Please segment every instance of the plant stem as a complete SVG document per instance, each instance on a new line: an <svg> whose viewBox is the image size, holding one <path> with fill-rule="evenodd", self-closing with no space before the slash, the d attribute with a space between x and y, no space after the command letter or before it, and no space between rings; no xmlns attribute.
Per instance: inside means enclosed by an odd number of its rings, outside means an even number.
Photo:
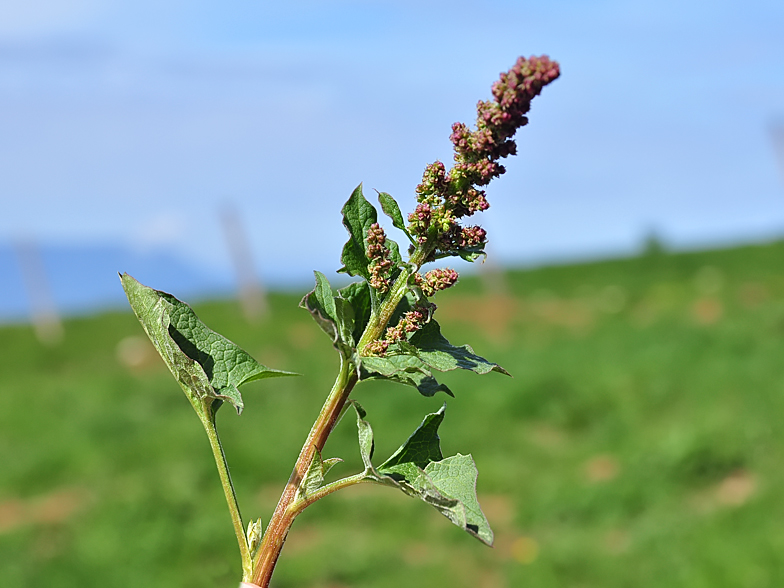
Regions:
<svg viewBox="0 0 784 588"><path fill-rule="evenodd" d="M353 362L341 356L340 370L332 389L319 414L299 455L291 475L269 523L252 566L252 583L262 588L268 588L271 577L289 531L295 518L309 505L334 491L362 482L362 473L325 486L305 499L297 499L298 491L317 450L322 451L327 439L332 431L351 392L358 380L357 369ZM408 288L408 279L424 263L434 246L426 242L415 249L409 260L410 267L403 268L376 313L372 315L357 346L360 355L366 345L380 337Z"/></svg>
<svg viewBox="0 0 784 588"><path fill-rule="evenodd" d="M263 538L253 565L252 583L263 588L268 588L270 579L291 526L297 516L311 501L297 501L297 492L313 459L316 450L322 450L339 417L349 395L357 381L356 367L352 363L341 356L340 370L332 389L316 420L300 453L286 487L273 514ZM333 491L341 488L335 487Z"/></svg>
<svg viewBox="0 0 784 588"><path fill-rule="evenodd" d="M198 412L208 437L229 509L235 533L238 541L242 563L243 581L248 580L252 574L252 562L236 495L230 475L226 459L217 431L214 412L210 406L205 406L203 411Z"/></svg>

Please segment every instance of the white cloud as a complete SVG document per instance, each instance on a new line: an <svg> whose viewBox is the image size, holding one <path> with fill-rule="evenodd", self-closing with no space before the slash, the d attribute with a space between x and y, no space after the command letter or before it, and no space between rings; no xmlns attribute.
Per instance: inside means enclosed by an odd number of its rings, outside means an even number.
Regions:
<svg viewBox="0 0 784 588"><path fill-rule="evenodd" d="M185 240L186 232L185 222L181 215L171 211L162 211L146 219L144 223L138 227L134 244L143 253L163 247L177 245Z"/></svg>

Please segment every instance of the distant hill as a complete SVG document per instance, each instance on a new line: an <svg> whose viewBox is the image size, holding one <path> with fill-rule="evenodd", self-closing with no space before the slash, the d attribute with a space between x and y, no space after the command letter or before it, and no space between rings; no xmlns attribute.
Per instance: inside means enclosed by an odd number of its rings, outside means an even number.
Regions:
<svg viewBox="0 0 784 588"><path fill-rule="evenodd" d="M115 245L70 246L42 244L35 246L34 255L39 258L44 269L45 281L57 311L64 314L86 313L123 304L125 297L117 277L118 272L127 272L142 282L183 297L224 296L234 291L234 281L230 271L218 274L206 272L163 252L140 253ZM0 244L0 322L26 320L30 314L30 297L21 266L22 262L18 248L9 244Z"/></svg>
<svg viewBox="0 0 784 588"><path fill-rule="evenodd" d="M126 300L117 278L118 272L127 272L143 283L171 293L189 302L230 297L236 294L236 279L230 266L219 272L198 267L163 251L142 252L118 245L73 245L41 244L36 247L56 311L62 315L87 314L97 311L125 306ZM509 273L507 286L515 290L536 288L540 276L566 273L569 282L582 274L595 278L605 271L615 272L618 264L635 268L632 274L637 275L640 260L650 273L667 273L684 264L736 263L742 266L757 265L763 273L778 265L778 259L784 257L784 240L683 252L670 251L657 241L652 241L645 246L637 257L628 255L608 256L603 259L549 261L539 265L526 262L523 274ZM0 243L0 323L27 321L31 316L30 297L23 276L18 247L8 243ZM277 290L293 288L301 295L310 286L311 272L281 273L263 278L265 285ZM472 266L455 262L464 278L473 273L484 278L468 288L480 286L488 289L493 281L503 280L494 287L503 287L505 270L492 264ZM335 288L347 280L345 276L331 274L330 280Z"/></svg>

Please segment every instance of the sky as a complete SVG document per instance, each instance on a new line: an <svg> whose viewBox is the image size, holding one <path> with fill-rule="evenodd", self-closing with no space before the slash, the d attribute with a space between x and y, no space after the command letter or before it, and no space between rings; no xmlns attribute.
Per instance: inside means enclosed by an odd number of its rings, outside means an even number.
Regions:
<svg viewBox="0 0 784 588"><path fill-rule="evenodd" d="M520 56L546 54L560 62L563 74L534 101L529 124L518 133L518 156L507 161L508 172L488 187L490 210L476 219L489 231L489 251L500 263L519 264L630 254L653 232L672 247L689 248L784 237L784 161L777 160L773 129L784 126L784 5L780 0L735 2L683 0L510 2L330 1L271 3L254 1L30 0L0 4L0 242L24 239L53 244L126 247L140 252L165 252L209 274L222 272L231 263L219 216L229 207L240 215L262 278L277 283L309 281L312 270L335 271L345 236L339 208L361 181L369 198L377 190L389 192L409 211L425 163L451 159L450 128L454 121L474 122L476 100L490 98L490 84Z"/></svg>

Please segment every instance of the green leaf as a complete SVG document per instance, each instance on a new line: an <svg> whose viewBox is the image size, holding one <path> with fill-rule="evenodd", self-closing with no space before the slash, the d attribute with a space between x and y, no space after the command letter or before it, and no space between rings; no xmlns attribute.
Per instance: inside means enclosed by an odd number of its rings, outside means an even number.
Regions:
<svg viewBox="0 0 784 588"><path fill-rule="evenodd" d="M402 257L400 253L398 243L393 240L387 236L386 239L386 245L390 252L389 258L393 264L393 268L399 267L402 263ZM396 272L393 272L391 281L393 281L396 276Z"/></svg>
<svg viewBox="0 0 784 588"><path fill-rule="evenodd" d="M474 262L481 257L485 257L486 259L486 254L484 250L484 245L475 248L465 249L460 249L454 252L458 256L464 260L470 262Z"/></svg>
<svg viewBox="0 0 784 588"><path fill-rule="evenodd" d="M263 530L262 519L258 518L256 521L252 520L248 523L248 527L246 533L246 538L251 558L255 557L260 546L263 535Z"/></svg>
<svg viewBox="0 0 784 588"><path fill-rule="evenodd" d="M315 271L316 287L302 299L299 306L308 310L316 322L330 338L336 348L347 357L353 354L355 345L353 333L355 320L355 312L351 302L341 297L335 297L327 279L321 272Z"/></svg>
<svg viewBox="0 0 784 588"><path fill-rule="evenodd" d="M126 273L120 276L121 282L133 310L153 344L195 408L213 405L213 411L220 407L214 401L228 401L234 405L238 413L242 412L243 402L238 387L250 381L266 378L296 375L292 373L268 368L259 363L241 348L203 324L190 307L170 294L144 286Z"/></svg>
<svg viewBox="0 0 784 588"><path fill-rule="evenodd" d="M330 458L323 461L323 472L324 478L332 468L337 464L344 461L340 458Z"/></svg>
<svg viewBox="0 0 784 588"><path fill-rule="evenodd" d="M409 340L400 342L396 345L402 353L413 355L421 359L429 368L441 371L449 371L459 368L473 371L480 374L484 374L493 371L509 375L504 368L475 354L470 346L454 346L442 335L438 322L432 317L420 330L413 334ZM415 288L411 287L409 291L401 301L390 320L390 324L396 324L404 314L412 309L417 303Z"/></svg>
<svg viewBox="0 0 784 588"><path fill-rule="evenodd" d="M443 496L459 501L457 505L448 507L440 507L434 504L442 513L453 522L487 545L492 546L494 537L488 521L482 511L476 495L476 484L478 476L478 471L471 455L464 455L458 454L437 462L432 462L424 469L424 473Z"/></svg>
<svg viewBox="0 0 784 588"><path fill-rule="evenodd" d="M354 191L343 207L343 223L349 233L349 240L344 246L341 258L343 265L338 271L353 276L360 276L369 281L370 275L368 268L370 261L367 251L367 238L370 227L377 222L377 212L374 206L364 197L361 183ZM395 269L402 263L398 244L387 236L386 245L390 252L389 258L392 262ZM393 270L393 279L395 274Z"/></svg>
<svg viewBox="0 0 784 588"><path fill-rule="evenodd" d="M378 197L379 202L383 211L393 222L393 226L404 232L405 234L412 244L417 245L416 240L412 237L407 228L398 204L392 196L384 192L379 192Z"/></svg>
<svg viewBox="0 0 784 588"><path fill-rule="evenodd" d="M334 297L331 288L327 279L321 272L314 271L316 282L315 289L305 295L300 303L300 307L308 310L321 329L329 336L334 344L339 340L339 329L337 325L337 318Z"/></svg>
<svg viewBox="0 0 784 588"><path fill-rule="evenodd" d="M374 439L371 425L365 420L366 412L360 404L353 400L350 401L356 412L360 453L365 469L366 473L373 472L373 467L371 461L374 451Z"/></svg>
<svg viewBox="0 0 784 588"><path fill-rule="evenodd" d="M440 425L444 418L446 403L436 413L432 413L426 416L422 423L403 445L385 462L379 467L379 471L404 463L410 463L423 469L432 461L441 461L443 457L440 447L440 439L437 432Z"/></svg>
<svg viewBox="0 0 784 588"><path fill-rule="evenodd" d="M333 299L335 306L335 314L339 331L339 338L347 347L353 351L355 344L353 334L353 330L355 319L355 312L350 302L340 297L336 297Z"/></svg>
<svg viewBox="0 0 784 588"><path fill-rule="evenodd" d="M477 246L463 249L450 250L437 252L435 255L435 259L441 259L449 257L459 257L468 262L474 262L481 257L486 257L487 255L485 251L485 244L481 244Z"/></svg>
<svg viewBox="0 0 784 588"><path fill-rule="evenodd" d="M327 460L322 460L321 452L317 448L312 460L298 491L301 497L305 497L313 493L321 487L327 474L334 465L343 461L341 458L331 458Z"/></svg>
<svg viewBox="0 0 784 588"><path fill-rule="evenodd" d="M437 431L445 415L445 404L439 411L426 416L422 423L403 445L382 465L374 469L366 450L361 450L366 468L366 478L385 485L396 487L411 496L430 504L455 524L488 545L493 544L493 533L479 505L476 495L477 470L472 456L459 454L443 459ZM365 411L358 412L358 425L360 429L360 446L372 447L372 430L365 420Z"/></svg>
<svg viewBox="0 0 784 588"><path fill-rule="evenodd" d="M386 379L415 387L423 396L430 397L440 390L452 396L452 392L446 385L438 383L426 363L415 355L409 354L397 354L399 355L375 356L361 357L360 380L377 379Z"/></svg>
<svg viewBox="0 0 784 588"><path fill-rule="evenodd" d="M377 222L377 212L374 206L364 198L361 183L353 192L348 200L342 208L343 223L349 233L349 240L344 246L341 258L343 266L339 271L353 276L357 275L369 280L370 276L368 270L369 260L366 253L367 244L366 239L371 225Z"/></svg>
<svg viewBox="0 0 784 588"><path fill-rule="evenodd" d="M473 371L482 375L492 371L510 375L504 368L475 354L470 346L453 346L441 333L440 326L432 316L429 321L408 340L404 340L390 347L386 359L397 357L414 357L422 363L411 360L393 360L396 365L403 361L408 371L416 371L425 375L433 375L430 370L449 371L459 368ZM416 295L412 288L401 301L390 319L390 324L396 324L404 314L415 306L417 301ZM383 375L389 376L397 373L392 365L380 370L374 368L379 367L374 358L370 361L375 371L379 371Z"/></svg>
<svg viewBox="0 0 784 588"><path fill-rule="evenodd" d="M354 343L359 341L369 321L371 314L371 301L370 288L368 282L363 281L353 283L338 291L338 296L349 303L353 309L354 321L352 336Z"/></svg>
<svg viewBox="0 0 784 588"><path fill-rule="evenodd" d="M414 334L408 342L417 348L416 355L431 368L441 371L449 371L459 368L473 371L479 374L485 374L493 371L507 375L510 375L504 368L475 354L470 346L466 345L458 347L451 344L441 333L439 324L432 318L422 329Z"/></svg>

